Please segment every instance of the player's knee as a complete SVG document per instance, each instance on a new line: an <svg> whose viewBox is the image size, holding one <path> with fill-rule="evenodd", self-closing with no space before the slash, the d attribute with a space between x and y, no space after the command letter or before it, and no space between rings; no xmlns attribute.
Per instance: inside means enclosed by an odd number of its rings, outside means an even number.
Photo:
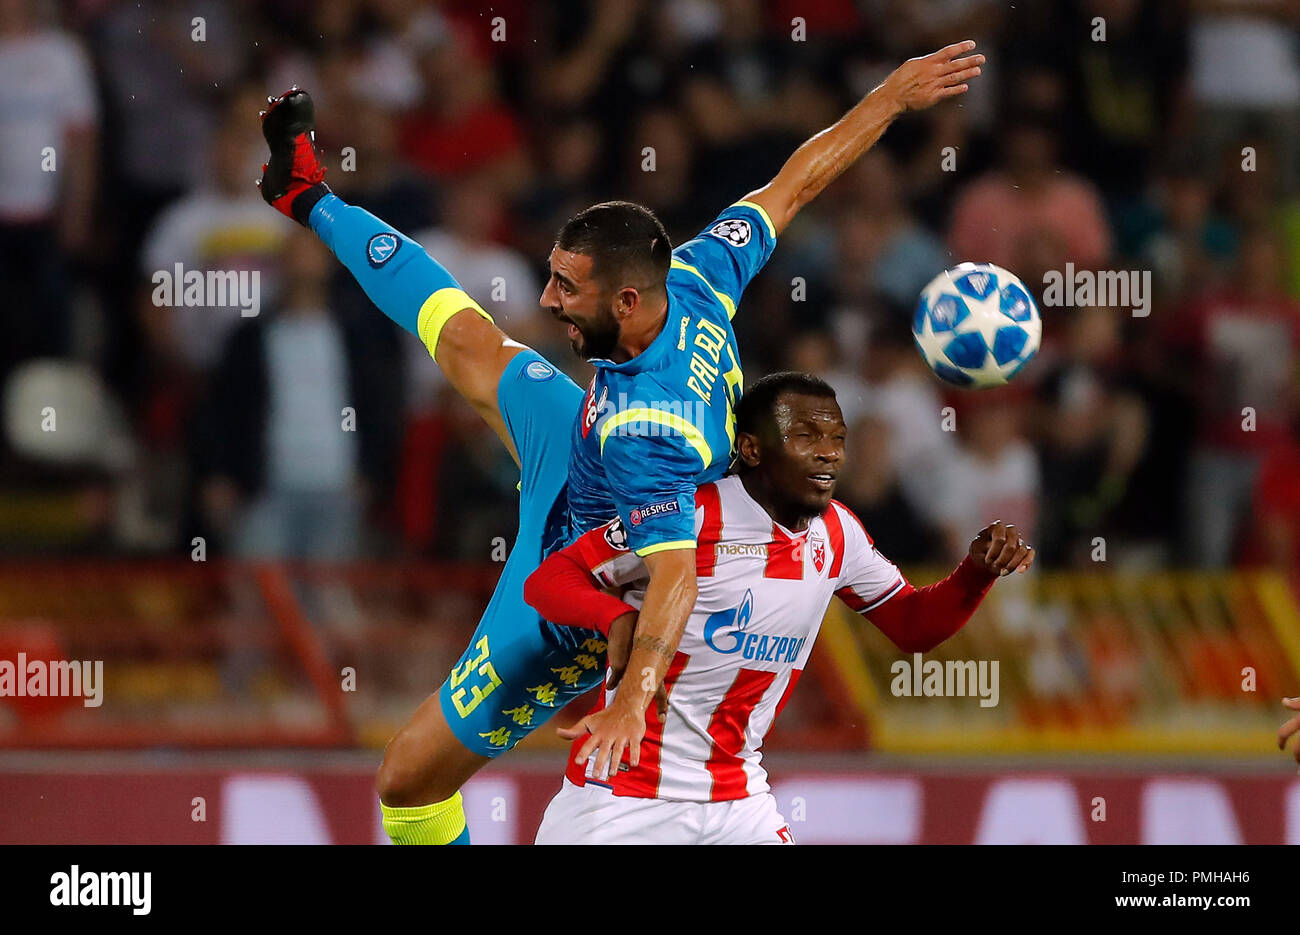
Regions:
<svg viewBox="0 0 1300 935"><path fill-rule="evenodd" d="M423 782L419 772L409 767L402 759L387 755L376 774L376 789L381 801L391 807L411 807L430 804L441 799L429 798L428 794L421 795L421 791L427 784Z"/></svg>
<svg viewBox="0 0 1300 935"><path fill-rule="evenodd" d="M391 807L411 807L443 801L454 794L473 771L462 769L451 751L441 749L435 738L423 735L409 725L390 741L376 776L376 790L382 802Z"/></svg>
<svg viewBox="0 0 1300 935"><path fill-rule="evenodd" d="M376 776L376 788L381 802L391 807L411 807L440 801L447 796L437 797L436 783L432 781L432 765L403 733L399 733L389 744Z"/></svg>

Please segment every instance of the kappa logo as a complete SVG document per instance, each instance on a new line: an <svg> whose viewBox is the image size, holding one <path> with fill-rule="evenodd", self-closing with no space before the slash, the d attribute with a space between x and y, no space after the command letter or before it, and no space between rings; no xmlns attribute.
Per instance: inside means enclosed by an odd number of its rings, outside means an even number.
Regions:
<svg viewBox="0 0 1300 935"><path fill-rule="evenodd" d="M374 268L378 269L388 262L398 251L401 245L401 241L394 233L380 233L371 237L367 244L366 252L369 264Z"/></svg>
<svg viewBox="0 0 1300 935"><path fill-rule="evenodd" d="M622 523L621 519L616 519L606 526L604 533L604 540L614 549L620 551L628 551L629 547L628 544L626 531Z"/></svg>
<svg viewBox="0 0 1300 935"><path fill-rule="evenodd" d="M728 219L718 223L710 230L710 234L723 240L733 247L743 247L750 241L752 233L750 223L743 219Z"/></svg>
<svg viewBox="0 0 1300 935"><path fill-rule="evenodd" d="M818 573L822 572L825 566L826 556L826 544L818 532L814 532L809 535L809 547L812 560L815 568Z"/></svg>

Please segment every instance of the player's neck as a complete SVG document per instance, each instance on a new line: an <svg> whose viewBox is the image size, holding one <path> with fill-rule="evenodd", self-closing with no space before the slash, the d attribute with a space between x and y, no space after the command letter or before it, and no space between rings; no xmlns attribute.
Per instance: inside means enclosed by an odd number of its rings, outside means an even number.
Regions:
<svg viewBox="0 0 1300 935"><path fill-rule="evenodd" d="M638 320L634 323L630 317L624 321L619 341L613 356L616 363L622 363L643 353L659 336L667 319L668 305L666 296L661 302L641 308L635 314Z"/></svg>
<svg viewBox="0 0 1300 935"><path fill-rule="evenodd" d="M807 527L814 515L808 513L807 509L784 500L773 490L763 483L759 474L753 470L741 475L741 482L749 496L776 522L785 528L793 532L801 531Z"/></svg>

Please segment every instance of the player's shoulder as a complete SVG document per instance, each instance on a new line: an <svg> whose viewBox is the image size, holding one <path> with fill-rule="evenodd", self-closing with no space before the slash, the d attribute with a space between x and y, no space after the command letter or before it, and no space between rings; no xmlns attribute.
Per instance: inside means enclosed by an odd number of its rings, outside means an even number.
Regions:
<svg viewBox="0 0 1300 935"><path fill-rule="evenodd" d="M606 380L609 392L604 403L604 410L614 415L651 409L667 409L670 401L679 398L685 388L684 381L680 379L670 355L666 355L655 367L631 373L611 373Z"/></svg>
<svg viewBox="0 0 1300 935"><path fill-rule="evenodd" d="M706 225L702 232L674 248L668 282L685 293L694 293L707 303L712 298L725 307L728 319L735 315L735 305L744 286L765 263L777 243L775 229L765 211L754 203L742 201L728 206Z"/></svg>
<svg viewBox="0 0 1300 935"><path fill-rule="evenodd" d="M850 508L840 501L832 499L821 517L833 542L838 541L849 543L861 536L869 547L874 547L874 540L868 532L861 520Z"/></svg>
<svg viewBox="0 0 1300 935"><path fill-rule="evenodd" d="M721 244L737 250L756 245L766 246L775 242L777 236L773 222L761 206L753 202L742 200L727 206L695 237L678 246L673 252L675 257L692 252L690 246L698 243Z"/></svg>
<svg viewBox="0 0 1300 935"><path fill-rule="evenodd" d="M736 303L732 297L714 285L720 279L714 273L716 264L705 255L684 253L673 257L666 282L666 286L670 297L670 307L688 313L677 316L680 335L685 340L691 317L700 316L720 323L731 320L735 313Z"/></svg>
<svg viewBox="0 0 1300 935"><path fill-rule="evenodd" d="M700 485L697 489L695 497L696 510L704 515L707 521L712 521L721 526L723 510L734 514L736 504L749 498L738 475L728 474L716 480Z"/></svg>

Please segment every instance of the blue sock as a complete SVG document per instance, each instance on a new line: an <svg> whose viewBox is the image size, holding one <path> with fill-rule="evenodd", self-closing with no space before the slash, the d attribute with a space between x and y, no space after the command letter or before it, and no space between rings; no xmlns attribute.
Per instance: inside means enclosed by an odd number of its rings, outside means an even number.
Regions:
<svg viewBox="0 0 1300 935"><path fill-rule="evenodd" d="M375 305L402 328L418 336L417 323L419 312L426 299L441 288L461 288L454 278L417 243L363 209L349 205L331 192L319 200L308 215L308 225L347 268Z"/></svg>

